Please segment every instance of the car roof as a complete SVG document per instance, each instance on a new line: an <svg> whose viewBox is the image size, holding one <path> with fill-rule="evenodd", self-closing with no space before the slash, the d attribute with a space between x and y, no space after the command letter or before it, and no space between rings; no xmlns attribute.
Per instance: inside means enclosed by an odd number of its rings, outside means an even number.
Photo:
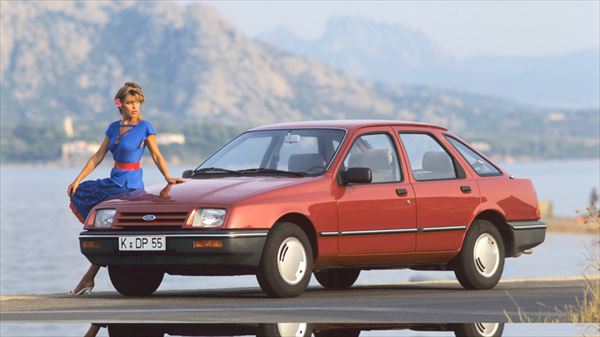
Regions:
<svg viewBox="0 0 600 337"><path fill-rule="evenodd" d="M251 131L259 130L276 129L301 128L335 128L354 129L363 127L382 126L410 126L426 128L433 128L448 131L446 128L436 125L411 121L385 120L320 120L316 121L307 121L293 122L270 124L257 127L250 130Z"/></svg>

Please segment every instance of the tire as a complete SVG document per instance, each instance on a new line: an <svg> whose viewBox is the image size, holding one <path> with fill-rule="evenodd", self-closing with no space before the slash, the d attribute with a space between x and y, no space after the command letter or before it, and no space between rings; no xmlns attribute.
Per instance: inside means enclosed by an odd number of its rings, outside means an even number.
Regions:
<svg viewBox="0 0 600 337"><path fill-rule="evenodd" d="M294 297L302 294L307 287L312 273L313 263L313 255L310 243L306 235L301 228L292 223L277 223L268 235L263 251L256 277L261 288L268 296L281 298L284 297Z"/></svg>
<svg viewBox="0 0 600 337"><path fill-rule="evenodd" d="M108 329L108 336L111 337L163 337L164 333L160 331L157 331L156 327L149 328L141 326L134 324L110 324L107 329Z"/></svg>
<svg viewBox="0 0 600 337"><path fill-rule="evenodd" d="M472 225L468 231L460 254L456 257L453 263L455 274L461 285L466 289L476 289L480 290L493 288L499 281L503 272L505 253L503 241L498 229L490 222L486 220L476 220Z"/></svg>
<svg viewBox="0 0 600 337"><path fill-rule="evenodd" d="M317 280L324 288L334 290L338 290L347 289L351 287L355 282L359 276L361 271L360 269L333 269L329 270L314 271L314 274Z"/></svg>
<svg viewBox="0 0 600 337"><path fill-rule="evenodd" d="M360 336L361 332L361 330L359 329L345 328L334 328L336 329L324 330L314 333L315 337L356 337Z"/></svg>
<svg viewBox="0 0 600 337"><path fill-rule="evenodd" d="M122 266L108 266L109 277L116 290L123 295L128 296L148 296L154 293L161 283L164 275L164 272L154 269L144 267Z"/></svg>
<svg viewBox="0 0 600 337"><path fill-rule="evenodd" d="M468 323L466 324L460 324L452 325L452 329L454 332L456 337L501 337L503 332L504 323Z"/></svg>
<svg viewBox="0 0 600 337"><path fill-rule="evenodd" d="M309 323L267 323L263 324L260 324L258 333L255 335L258 337L308 337L312 336L313 329L313 325Z"/></svg>

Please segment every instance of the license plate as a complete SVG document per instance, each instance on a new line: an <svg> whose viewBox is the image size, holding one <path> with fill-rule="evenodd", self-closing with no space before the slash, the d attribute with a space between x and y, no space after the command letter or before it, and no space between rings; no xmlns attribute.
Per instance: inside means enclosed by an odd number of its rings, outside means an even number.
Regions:
<svg viewBox="0 0 600 337"><path fill-rule="evenodd" d="M127 236L125 237L119 237L119 251L166 251L166 240L165 236Z"/></svg>

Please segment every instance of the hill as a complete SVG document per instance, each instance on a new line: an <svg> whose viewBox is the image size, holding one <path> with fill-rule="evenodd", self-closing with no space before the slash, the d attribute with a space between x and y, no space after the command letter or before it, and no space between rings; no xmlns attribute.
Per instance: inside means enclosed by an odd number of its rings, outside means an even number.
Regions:
<svg viewBox="0 0 600 337"><path fill-rule="evenodd" d="M339 17L330 19L322 36L314 40L302 39L286 29L279 29L259 35L258 39L288 51L320 60L359 78L402 84L413 84L450 88L482 94L501 96L523 102L546 106L581 107L599 108L600 102L600 45L593 48L555 55L513 57L499 56L478 56L460 60L444 52L425 34L400 25L377 22L358 18Z"/></svg>
<svg viewBox="0 0 600 337"><path fill-rule="evenodd" d="M55 160L60 154L60 145L66 140L62 127L63 118L70 117L74 120L76 138L99 142L108 123L119 117L111 99L122 83L131 80L142 83L147 97L143 113L156 124L160 132L168 131L185 133L187 141L185 146L166 147L165 154L191 160L204 156L240 130L269 122L320 119L357 118L374 118L416 120L441 124L460 134L468 134L470 138L494 142L490 153L501 155L575 157L594 155L597 145L597 129L598 115L596 110L570 110L557 112L568 117L560 120L548 119L556 110L539 108L493 97L425 87L390 84L360 80L312 58L294 55L272 46L247 38L212 8L201 4L184 5L162 2L140 3L102 2L1 2L1 99L2 161ZM506 134L515 144L508 147L491 136ZM537 144L535 148L522 147L519 138L526 138ZM576 151L564 152L565 146ZM557 133L567 137L559 140Z"/></svg>

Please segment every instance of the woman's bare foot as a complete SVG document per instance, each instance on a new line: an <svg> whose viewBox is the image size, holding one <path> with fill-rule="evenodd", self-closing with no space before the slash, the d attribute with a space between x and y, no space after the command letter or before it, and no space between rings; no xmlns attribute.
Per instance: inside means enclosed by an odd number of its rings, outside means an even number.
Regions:
<svg viewBox="0 0 600 337"><path fill-rule="evenodd" d="M69 294L82 295L87 293L91 293L94 286L94 280L96 275L100 268L100 266L94 265L92 264L88 270L77 285L73 290L69 292Z"/></svg>

